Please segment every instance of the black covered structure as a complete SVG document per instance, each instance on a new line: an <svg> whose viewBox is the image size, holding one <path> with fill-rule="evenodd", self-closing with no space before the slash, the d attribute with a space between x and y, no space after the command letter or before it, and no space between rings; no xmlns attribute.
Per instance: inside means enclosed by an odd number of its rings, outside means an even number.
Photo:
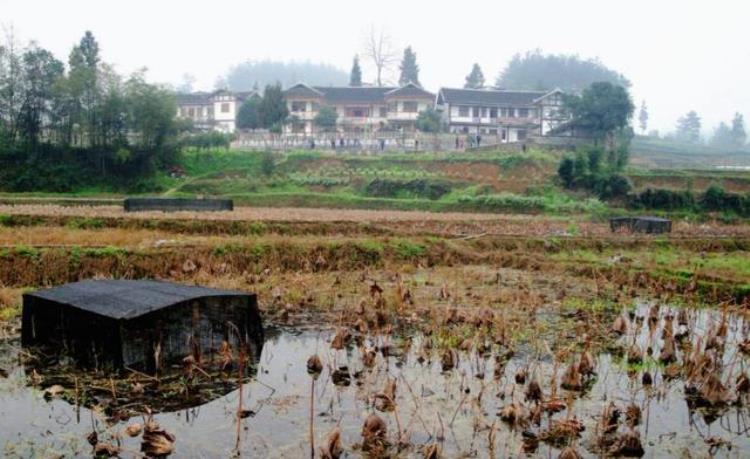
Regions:
<svg viewBox="0 0 750 459"><path fill-rule="evenodd" d="M623 229L631 232L635 232L651 234L671 233L672 222L667 219L655 217L618 217L610 219L610 226L612 233Z"/></svg>
<svg viewBox="0 0 750 459"><path fill-rule="evenodd" d="M39 345L70 356L84 366L120 368L127 366L151 371L163 367L168 362L191 356L204 359L217 353L226 341L234 351L245 345L249 355L259 356L263 341L263 329L255 295L241 292L212 289L151 280L88 280L23 294L22 341L23 345Z"/></svg>
<svg viewBox="0 0 750 459"><path fill-rule="evenodd" d="M233 211L233 200L229 199L197 199L175 198L126 198L123 203L125 212L152 211L162 211L166 212L183 211Z"/></svg>

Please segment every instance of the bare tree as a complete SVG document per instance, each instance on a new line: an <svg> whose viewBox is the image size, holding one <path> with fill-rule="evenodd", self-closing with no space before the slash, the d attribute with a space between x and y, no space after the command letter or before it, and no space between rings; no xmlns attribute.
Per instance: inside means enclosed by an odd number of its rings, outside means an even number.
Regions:
<svg viewBox="0 0 750 459"><path fill-rule="evenodd" d="M14 27L12 23L8 25L2 23L2 30L4 37L4 42L0 44L0 122L5 124L7 133L11 140L16 136L18 117L22 106L21 65L21 46L16 36Z"/></svg>
<svg viewBox="0 0 750 459"><path fill-rule="evenodd" d="M366 37L362 54L375 67L376 73L376 82L377 86L382 86L383 74L394 66L398 60L398 55L392 43L391 37L383 27L378 29L373 25L370 29L369 33Z"/></svg>

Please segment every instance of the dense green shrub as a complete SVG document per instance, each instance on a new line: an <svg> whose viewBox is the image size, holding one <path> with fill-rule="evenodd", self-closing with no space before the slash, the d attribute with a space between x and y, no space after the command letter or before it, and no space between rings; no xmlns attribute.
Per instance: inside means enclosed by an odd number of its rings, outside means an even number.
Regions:
<svg viewBox="0 0 750 459"><path fill-rule="evenodd" d="M677 191L665 189L654 189L648 188L640 193L629 195L627 201L628 207L636 209L681 210L691 210L695 208L695 199L692 193L688 191Z"/></svg>
<svg viewBox="0 0 750 459"><path fill-rule="evenodd" d="M198 149L208 149L218 147L222 147L228 149L234 137L232 134L226 134L214 131L206 132L187 135L180 140L181 146L186 147L190 147Z"/></svg>
<svg viewBox="0 0 750 459"><path fill-rule="evenodd" d="M365 192L367 196L376 197L388 197L393 198L406 196L436 200L440 198L451 191L451 186L449 182L442 181L418 179L405 181L401 180L382 179L378 178L370 182L366 187Z"/></svg>
<svg viewBox="0 0 750 459"><path fill-rule="evenodd" d="M743 216L750 216L750 194L743 195L728 193L718 185L712 185L703 194L696 194L689 191L677 191L665 189L647 189L637 194L628 195L627 202L628 207L635 209L648 209L674 211L676 210L691 211L725 212Z"/></svg>
<svg viewBox="0 0 750 459"><path fill-rule="evenodd" d="M571 213L587 212L594 213L599 213L604 211L606 207L602 202L595 199L588 199L584 200L574 199L561 193L557 194L551 193L540 195L521 195L510 193L493 194L470 196L466 195L458 197L458 202L468 209L488 210L500 212L509 211L532 212Z"/></svg>
<svg viewBox="0 0 750 459"><path fill-rule="evenodd" d="M620 173L627 161L627 149L623 148L605 153L601 148L594 147L579 152L573 157L567 156L563 158L559 164L557 174L562 187L573 190L579 189L591 192L601 199L614 199L624 197L629 193L632 188L630 181Z"/></svg>
<svg viewBox="0 0 750 459"><path fill-rule="evenodd" d="M145 192L159 191L161 188L154 178L156 170L167 165L159 162L165 158L172 157L174 153L160 153L161 159L157 159L151 151L132 149L128 151L129 157L125 163L117 159L116 152L109 150L95 150L46 145L40 145L36 151L30 153L21 151L7 150L0 154L0 191L17 192L74 192L84 188L97 188L110 191Z"/></svg>

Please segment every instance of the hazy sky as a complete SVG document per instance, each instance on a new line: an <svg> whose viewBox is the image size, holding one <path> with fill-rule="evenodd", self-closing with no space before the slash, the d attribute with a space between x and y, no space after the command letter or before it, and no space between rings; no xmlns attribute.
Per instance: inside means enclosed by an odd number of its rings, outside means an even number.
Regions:
<svg viewBox="0 0 750 459"><path fill-rule="evenodd" d="M348 0L276 1L181 0L175 1L0 0L0 25L12 24L22 40L33 39L65 61L70 50L87 28L93 31L99 42L104 59L125 73L146 66L153 81L180 83L182 74L191 73L199 80L197 86L210 89L216 79L232 65L249 59L308 60L331 63L348 71L354 54L361 51L363 38L372 25L386 27L398 47L412 45L418 56L421 83L433 91L442 86L461 86L473 62L479 62L490 83L514 53L537 48L554 53L576 53L583 57L599 57L606 65L626 75L633 84L631 91L637 106L645 98L651 117L651 126L664 131L672 130L676 119L692 108L704 118L704 133L709 134L720 120L729 120L736 110L750 118L750 46L746 41L750 24L750 3L745 0L692 1L688 0L632 0L619 2L604 0L449 1L429 2L380 0L372 3ZM373 80L373 73L365 66L365 80Z"/></svg>

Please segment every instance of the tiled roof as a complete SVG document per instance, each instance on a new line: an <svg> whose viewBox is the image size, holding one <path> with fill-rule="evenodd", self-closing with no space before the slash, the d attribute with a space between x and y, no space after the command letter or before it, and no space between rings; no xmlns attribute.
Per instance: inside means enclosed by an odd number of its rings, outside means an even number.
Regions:
<svg viewBox="0 0 750 459"><path fill-rule="evenodd" d="M384 95L387 97L415 97L434 98L435 95L425 90L419 86L413 83L408 84L403 86L389 91Z"/></svg>
<svg viewBox="0 0 750 459"><path fill-rule="evenodd" d="M385 103L385 93L398 88L392 87L364 87L315 87L316 90L324 94L326 101L331 102L352 102L375 103Z"/></svg>
<svg viewBox="0 0 750 459"><path fill-rule="evenodd" d="M441 100L445 103L453 104L476 105L514 106L525 105L533 105L536 99L546 94L546 91L534 91L500 90L468 89L444 88L440 88L440 94Z"/></svg>
<svg viewBox="0 0 750 459"><path fill-rule="evenodd" d="M206 105L210 104L215 96L224 95L228 95L236 97L237 99L241 101L246 99L257 93L256 91L238 91L218 90L210 93L206 92L180 93L176 94L176 100L179 105Z"/></svg>
<svg viewBox="0 0 750 459"><path fill-rule="evenodd" d="M176 94L176 100L179 105L202 105L209 104L210 100L211 94L203 92L197 92L193 93L180 93Z"/></svg>
<svg viewBox="0 0 750 459"><path fill-rule="evenodd" d="M298 84L286 90L284 94L288 97L292 96L303 97L318 97L323 98L330 103L342 103L346 102L357 103L384 104L386 100L389 96L400 97L425 97L434 98L433 94L413 84L409 84L402 87L386 87L364 86L355 87L347 86L318 86L312 87L302 84Z"/></svg>

